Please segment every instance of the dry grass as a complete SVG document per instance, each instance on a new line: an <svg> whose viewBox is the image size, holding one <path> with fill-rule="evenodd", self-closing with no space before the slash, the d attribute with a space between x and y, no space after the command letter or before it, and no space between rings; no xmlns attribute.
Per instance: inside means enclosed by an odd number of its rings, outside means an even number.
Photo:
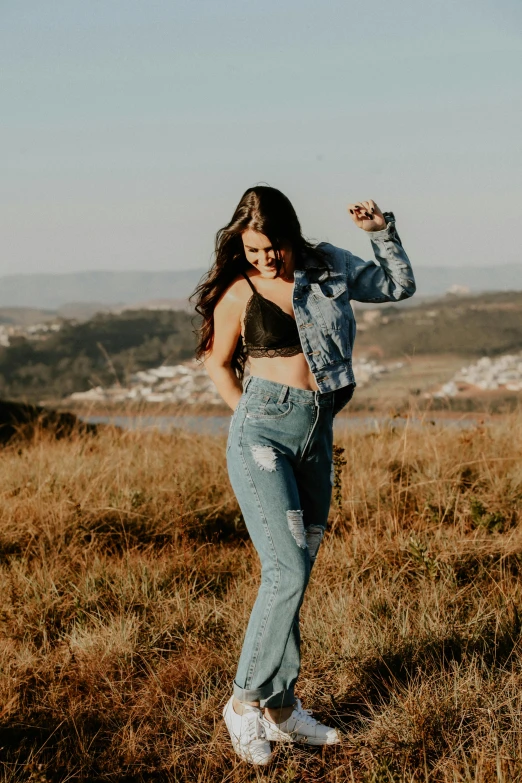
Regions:
<svg viewBox="0 0 522 783"><path fill-rule="evenodd" d="M337 488L330 524L302 610L303 665L298 694L320 717L343 728L343 746L320 749L279 748L276 763L263 772L245 765L232 754L220 710L228 697L245 627L259 581L258 561L244 531L226 474L223 438L112 431L55 442L42 433L31 443L11 446L0 454L2 473L0 500L0 753L2 781L34 780L295 782L390 781L513 781L522 779L521 519L522 479L522 417L465 432L429 426L344 435L337 457L343 484Z"/></svg>

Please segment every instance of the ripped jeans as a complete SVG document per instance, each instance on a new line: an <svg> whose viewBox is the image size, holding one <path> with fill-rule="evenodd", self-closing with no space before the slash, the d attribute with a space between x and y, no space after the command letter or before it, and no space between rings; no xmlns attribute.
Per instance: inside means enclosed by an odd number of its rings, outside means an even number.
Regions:
<svg viewBox="0 0 522 783"><path fill-rule="evenodd" d="M333 436L334 392L321 393L292 387L250 376L246 379L243 394L232 416L227 443L227 461L230 480L241 509L250 536L261 561L261 583L249 621L234 683L234 694L240 701L259 701L262 707L276 708L294 704L294 688L300 670L300 643L299 614L312 567L327 524L333 481L332 446Z"/></svg>

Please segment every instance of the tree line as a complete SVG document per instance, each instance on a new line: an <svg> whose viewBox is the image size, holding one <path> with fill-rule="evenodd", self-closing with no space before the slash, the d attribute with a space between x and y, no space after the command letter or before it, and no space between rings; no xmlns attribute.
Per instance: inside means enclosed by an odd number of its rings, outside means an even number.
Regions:
<svg viewBox="0 0 522 783"><path fill-rule="evenodd" d="M97 385L107 386L119 382L126 385L132 373L164 364L175 364L193 358L196 342L194 331L199 324L199 316L182 311L163 311L137 310L114 314L99 314L84 323L65 321L59 332L52 332L43 339L13 338L9 347L0 347L0 397L33 401L44 398L62 398L73 392L86 390Z"/></svg>

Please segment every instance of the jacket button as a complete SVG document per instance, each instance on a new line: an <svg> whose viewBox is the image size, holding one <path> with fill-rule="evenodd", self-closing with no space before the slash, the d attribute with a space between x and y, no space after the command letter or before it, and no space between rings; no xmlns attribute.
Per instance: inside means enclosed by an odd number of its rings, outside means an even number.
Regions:
<svg viewBox="0 0 522 783"><path fill-rule="evenodd" d="M320 351L316 351L318 350L310 352L309 353L308 355L314 356L315 355L319 355L320 353Z"/></svg>

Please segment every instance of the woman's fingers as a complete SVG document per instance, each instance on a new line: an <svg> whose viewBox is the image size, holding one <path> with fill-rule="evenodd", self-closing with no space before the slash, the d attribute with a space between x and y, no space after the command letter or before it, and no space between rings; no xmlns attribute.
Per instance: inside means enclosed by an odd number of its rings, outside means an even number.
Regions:
<svg viewBox="0 0 522 783"><path fill-rule="evenodd" d="M367 217L371 218L371 214L370 210L371 208L368 201L361 201L363 202L359 202L361 211L361 214Z"/></svg>
<svg viewBox="0 0 522 783"><path fill-rule="evenodd" d="M368 201L355 202L347 206L351 214L362 214L367 213L371 214L374 213L378 214L382 214L376 203L372 200L366 200Z"/></svg>
<svg viewBox="0 0 522 783"><path fill-rule="evenodd" d="M348 205L348 209L353 219L357 226L369 231L377 230L386 226L383 214L375 202L371 199L366 201L355 202Z"/></svg>
<svg viewBox="0 0 522 783"><path fill-rule="evenodd" d="M357 202L359 209L359 214L362 219L366 218L372 220L371 208L368 201L363 201L361 202Z"/></svg>
<svg viewBox="0 0 522 783"><path fill-rule="evenodd" d="M363 211L363 207L361 202L355 202L357 203L350 204L349 203L348 208L351 214L355 217L356 217L360 218Z"/></svg>
<svg viewBox="0 0 522 783"><path fill-rule="evenodd" d="M382 212L378 206L374 201L370 201L372 214L375 218L377 216L383 220L384 220L384 217Z"/></svg>

